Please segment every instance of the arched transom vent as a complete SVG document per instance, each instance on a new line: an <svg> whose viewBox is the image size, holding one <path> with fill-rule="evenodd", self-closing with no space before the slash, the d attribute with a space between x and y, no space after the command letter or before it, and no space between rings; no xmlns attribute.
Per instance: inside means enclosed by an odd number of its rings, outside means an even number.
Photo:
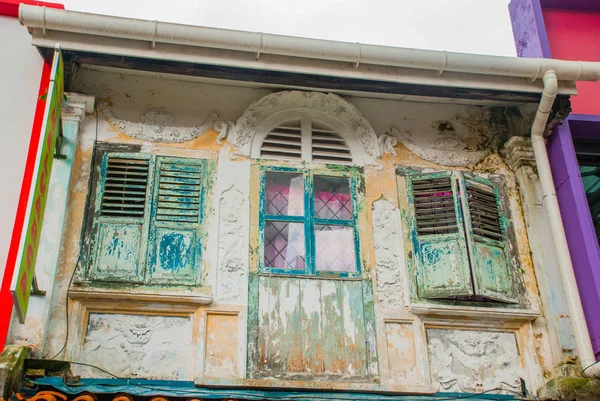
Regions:
<svg viewBox="0 0 600 401"><path fill-rule="evenodd" d="M289 120L276 126L268 133L263 142L260 151L260 157L265 158L283 160L301 160L332 164L352 164L353 160L350 149L343 138L330 127L323 123L308 119L300 119Z"/></svg>

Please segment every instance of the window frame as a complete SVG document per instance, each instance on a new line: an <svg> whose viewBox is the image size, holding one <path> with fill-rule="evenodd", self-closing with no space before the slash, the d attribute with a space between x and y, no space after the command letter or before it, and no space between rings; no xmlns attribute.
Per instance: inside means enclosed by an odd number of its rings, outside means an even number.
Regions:
<svg viewBox="0 0 600 401"><path fill-rule="evenodd" d="M358 194L362 183L362 170L356 167L344 166L343 170L339 168L317 168L301 167L271 166L259 164L259 229L258 237L260 242L258 260L258 272L276 275L328 278L350 278L358 279L362 278L362 262L360 250L360 242L358 226L359 214ZM304 236L306 257L305 262L305 270L272 268L265 266L264 260L265 240L265 221L300 222L304 224L305 230ZM352 272L337 272L317 270L315 261L316 257L315 225L322 225L320 224L353 227L353 243L355 255L356 271ZM278 216L265 214L265 200L266 176L267 172L302 174L304 186L304 216ZM343 220L316 218L314 208L314 176L335 177L349 178L352 203L352 220Z"/></svg>
<svg viewBox="0 0 600 401"><path fill-rule="evenodd" d="M147 287L174 286L190 287L200 285L204 273L202 259L207 243L202 241L206 228L205 218L208 205L207 199L212 189L212 181L209 176L214 167L215 161L207 158L185 157L163 153L143 153L140 146L100 143L95 146L91 164L91 170L86 201L86 212L81 236L82 244L77 264L78 273L74 276L74 282L89 285L142 285ZM157 221L158 198L159 167L162 162L180 161L184 164L200 166L200 188L198 208L198 220L190 224L189 230L194 230L195 238L194 260L192 262L192 278L188 275L177 278L152 277L158 262L156 249L152 249L159 230L170 222ZM101 205L105 188L108 160L119 157L130 159L148 160L148 177L144 211L143 217L137 218L106 216L101 215ZM126 221L142 221L140 237L138 272L134 277L105 276L95 273L97 266L100 247L98 243L99 237L99 225L104 221L115 223Z"/></svg>
<svg viewBox="0 0 600 401"><path fill-rule="evenodd" d="M524 307L526 302L522 295L521 262L514 249L515 239L513 230L510 225L510 219L507 193L501 189L502 185L498 180L503 180L502 176L497 176L485 178L474 172L468 172L449 170L444 170L425 173L411 169L397 168L397 177L405 180L404 187L406 198L405 206L409 212L406 217L404 226L406 230L404 238L408 240L406 249L408 256L407 260L410 274L414 278L410 286L411 301L419 302L464 305L487 307L504 307L509 308ZM420 238L417 230L412 183L415 179L436 178L449 177L451 181L458 231L456 235L466 248L466 267L473 299L452 299L457 294L449 294L445 296L427 296L420 293L419 289L421 285L419 281L423 268L419 259L418 249ZM490 187L494 193L499 214L499 222L503 237L502 243L510 286L506 299L495 299L484 293L478 287L472 252L472 246L475 242L466 192L467 181ZM488 244L496 242L483 237L477 237L480 243ZM447 235L439 234L440 239ZM399 189L402 181L398 181ZM399 195L404 191L398 191Z"/></svg>

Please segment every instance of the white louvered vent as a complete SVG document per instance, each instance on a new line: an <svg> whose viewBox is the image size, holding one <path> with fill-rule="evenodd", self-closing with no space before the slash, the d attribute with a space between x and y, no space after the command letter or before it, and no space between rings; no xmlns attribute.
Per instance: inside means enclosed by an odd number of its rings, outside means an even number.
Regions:
<svg viewBox="0 0 600 401"><path fill-rule="evenodd" d="M162 162L160 165L159 177L158 204L156 215L156 220L162 221L196 223L199 219L201 184L201 167L192 165L183 164L168 162Z"/></svg>
<svg viewBox="0 0 600 401"><path fill-rule="evenodd" d="M144 217L146 193L148 180L149 164L148 160L117 158L109 158L107 164L106 177L100 212L102 216L125 217Z"/></svg>
<svg viewBox="0 0 600 401"><path fill-rule="evenodd" d="M262 144L261 151L261 157L276 159L291 160L302 160L302 133L300 120L294 120L276 127L268 134Z"/></svg>
<svg viewBox="0 0 600 401"><path fill-rule="evenodd" d="M283 123L269 132L261 145L260 152L260 157L264 158L284 160L301 160L332 164L352 164L353 160L350 149L344 139L335 131L323 124L308 120L303 122L300 118Z"/></svg>
<svg viewBox="0 0 600 401"><path fill-rule="evenodd" d="M312 154L312 160L318 162L340 164L352 164L352 156L349 148L346 143L335 131L331 130L326 127L313 122L312 129L312 144L311 148Z"/></svg>
<svg viewBox="0 0 600 401"><path fill-rule="evenodd" d="M452 190L451 178L441 178L413 181L413 198L416 215L417 231L419 235L445 234L454 233L458 231L454 200Z"/></svg>
<svg viewBox="0 0 600 401"><path fill-rule="evenodd" d="M476 186L467 181L466 188L470 215L472 224L473 234L486 238L498 241L503 240L503 236L500 221L500 213L494 192L491 188Z"/></svg>

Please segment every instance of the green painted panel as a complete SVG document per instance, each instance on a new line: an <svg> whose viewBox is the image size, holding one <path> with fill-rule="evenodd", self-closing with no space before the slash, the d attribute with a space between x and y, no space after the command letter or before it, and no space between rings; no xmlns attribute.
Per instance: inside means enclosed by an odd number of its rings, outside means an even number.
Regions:
<svg viewBox="0 0 600 401"><path fill-rule="evenodd" d="M506 228L503 223L499 192L493 182L482 178L465 174L461 184L461 192L466 195L462 198L462 203L465 213L466 236L471 257L471 266L473 274L475 293L479 296L498 301L512 303L519 302L515 296L513 275L507 262L506 237Z"/></svg>
<svg viewBox="0 0 600 401"><path fill-rule="evenodd" d="M132 281L141 281L143 278L140 263L140 250L142 239L142 223L109 222L100 222L96 237L97 249L95 260L91 274L92 278L96 279L109 281L126 279Z"/></svg>
<svg viewBox="0 0 600 401"><path fill-rule="evenodd" d="M351 281L341 280L319 280L308 278L263 276L259 279L258 332L258 376L298 379L367 380L371 377L368 367L370 356L367 346L363 292L363 282L358 280Z"/></svg>
<svg viewBox="0 0 600 401"><path fill-rule="evenodd" d="M507 260L503 244L491 242L484 242L474 241L473 246L474 251L472 256L476 293L490 299L506 302L518 302L514 295L512 275L509 271L506 261Z"/></svg>
<svg viewBox="0 0 600 401"><path fill-rule="evenodd" d="M420 297L427 298L445 298L453 296L467 296L473 294L465 240L460 235L444 235L439 238L424 239L418 241L417 259L418 267L417 273L418 291Z"/></svg>
<svg viewBox="0 0 600 401"><path fill-rule="evenodd" d="M151 276L151 281L155 283L178 283L190 285L195 284L195 272L197 248L197 236L196 229L187 229L164 227L160 227L155 229L153 257L154 262L151 266L150 272Z"/></svg>

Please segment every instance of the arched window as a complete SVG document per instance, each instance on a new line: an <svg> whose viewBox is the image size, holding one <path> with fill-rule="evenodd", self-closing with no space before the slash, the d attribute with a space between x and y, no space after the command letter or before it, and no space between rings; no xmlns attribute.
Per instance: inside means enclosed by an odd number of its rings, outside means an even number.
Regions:
<svg viewBox="0 0 600 401"><path fill-rule="evenodd" d="M271 129L265 137L261 145L259 157L268 159L289 160L300 160L311 162L338 164L352 164L353 160L350 148L340 134L330 125L307 117L285 120Z"/></svg>

